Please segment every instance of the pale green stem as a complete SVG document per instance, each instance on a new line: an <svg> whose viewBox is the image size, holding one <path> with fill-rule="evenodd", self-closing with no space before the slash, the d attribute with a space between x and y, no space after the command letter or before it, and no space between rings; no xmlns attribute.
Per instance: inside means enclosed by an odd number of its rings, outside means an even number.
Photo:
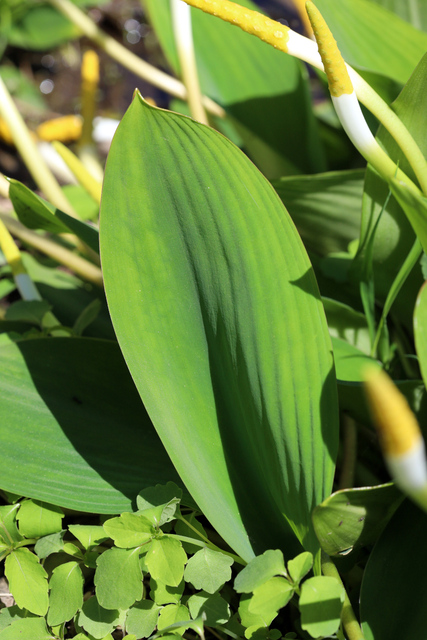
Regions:
<svg viewBox="0 0 427 640"><path fill-rule="evenodd" d="M72 22L90 39L115 60L133 73L157 87L182 100L187 100L187 91L181 82L142 60L114 39L103 32L94 22L69 0L48 0L51 4L61 12ZM225 111L216 102L203 95L203 103L206 109L215 116L224 117Z"/></svg>
<svg viewBox="0 0 427 640"><path fill-rule="evenodd" d="M174 34L181 68L182 78L188 94L188 102L191 114L194 119L204 124L209 124L202 102L202 98L197 69L192 30L191 11L189 6L181 0L171 0L171 9Z"/></svg>
<svg viewBox="0 0 427 640"><path fill-rule="evenodd" d="M199 538L204 542L203 546L208 546L212 549L228 555L234 559L238 563L242 565L246 566L247 563L240 557L230 552L225 551L218 547L199 531L189 522L182 516L178 515L176 519L182 522L196 533ZM180 539L196 544L198 544L198 541L192 538L182 537Z"/></svg>
<svg viewBox="0 0 427 640"><path fill-rule="evenodd" d="M9 128L15 144L27 167L39 188L43 191L47 199L51 201L56 207L75 217L77 217L55 178L47 166L36 145L23 119L15 105L2 79L0 77L0 116L3 117Z"/></svg>
<svg viewBox="0 0 427 640"><path fill-rule="evenodd" d="M246 566L246 564L243 559L236 555L230 552L224 550L218 547L209 541L205 542L201 540L200 541L189 537L176 534L174 534L174 538L176 538L183 542L186 542L202 548L209 548L212 550L217 551L232 558L236 562L241 565Z"/></svg>
<svg viewBox="0 0 427 640"><path fill-rule="evenodd" d="M393 137L408 160L418 180L423 192L427 195L427 161L413 137L397 115L386 103L359 74L347 65L347 68L358 98L363 105L380 121Z"/></svg>
<svg viewBox="0 0 427 640"><path fill-rule="evenodd" d="M12 234L31 246L37 249L65 266L82 278L102 288L103 284L101 269L83 258L75 254L49 239L38 234L28 229L18 221L7 214L0 212L0 218Z"/></svg>
<svg viewBox="0 0 427 640"><path fill-rule="evenodd" d="M322 552L322 570L324 575L336 578L344 588L345 592L345 596L344 603L341 615L341 621L348 638L348 640L365 640L365 638L355 615L350 601L339 573L335 566L327 554Z"/></svg>
<svg viewBox="0 0 427 640"><path fill-rule="evenodd" d="M0 196L6 199L10 198L9 197L9 188L10 184L8 180L6 179L2 173L0 173Z"/></svg>
<svg viewBox="0 0 427 640"><path fill-rule="evenodd" d="M73 154L73 152L60 142L57 141L52 143L53 147L65 162L77 180L93 199L99 204L101 200L101 196L102 186L89 172L79 158Z"/></svg>
<svg viewBox="0 0 427 640"><path fill-rule="evenodd" d="M379 342L385 322L391 307L408 276L421 257L423 250L420 242L417 238L399 271L389 291L383 308L382 313L376 332L375 338L372 345L371 353L371 357L376 357Z"/></svg>

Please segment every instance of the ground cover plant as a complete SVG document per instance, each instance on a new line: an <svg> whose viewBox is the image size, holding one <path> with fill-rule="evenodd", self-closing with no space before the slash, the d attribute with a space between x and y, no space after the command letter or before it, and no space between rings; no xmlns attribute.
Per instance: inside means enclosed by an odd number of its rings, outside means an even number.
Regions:
<svg viewBox="0 0 427 640"><path fill-rule="evenodd" d="M11 0L1 4L0 133L4 141L0 160L19 154L26 173L2 168L0 221L1 267L0 359L1 457L0 553L7 604L0 612L0 639L147 638L338 638L374 640L423 637L426 621L425 541L427 473L422 431L426 422L426 324L427 176L425 123L427 14L422 2L360 0L272 3L265 7L279 22L248 0L149 0L121 5L127 48L110 32L109 3L61 0L33 3ZM15 64L19 52L39 51L55 62L57 47L78 59L81 69L80 100L60 118L49 118L33 85ZM109 73L114 84L126 71L136 87L112 141L105 167L98 145L100 127L114 122L94 120ZM143 36L151 38L142 60L131 49ZM146 95L146 82L157 87L156 101ZM35 103L43 123L33 124ZM106 73L112 59L121 71Z"/></svg>

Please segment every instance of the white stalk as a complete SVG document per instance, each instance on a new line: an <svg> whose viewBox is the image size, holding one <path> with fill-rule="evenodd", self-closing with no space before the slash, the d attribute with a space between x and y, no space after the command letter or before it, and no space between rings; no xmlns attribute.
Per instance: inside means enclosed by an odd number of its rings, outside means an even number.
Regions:
<svg viewBox="0 0 427 640"><path fill-rule="evenodd" d="M183 81L188 93L188 102L191 114L194 119L205 124L209 124L202 102L202 98L197 69L192 30L191 11L190 6L181 0L171 0L171 7L174 35L179 57Z"/></svg>

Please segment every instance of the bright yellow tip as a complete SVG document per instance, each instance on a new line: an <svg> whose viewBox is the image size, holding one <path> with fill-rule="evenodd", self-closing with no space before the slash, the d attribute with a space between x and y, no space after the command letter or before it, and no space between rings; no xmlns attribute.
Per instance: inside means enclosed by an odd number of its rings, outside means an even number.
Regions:
<svg viewBox="0 0 427 640"><path fill-rule="evenodd" d="M269 19L264 15L232 2L228 0L185 0L186 3L205 12L218 17L225 21L237 26L246 32L256 36L274 47L288 53L287 43L289 35L289 28L276 21Z"/></svg>
<svg viewBox="0 0 427 640"><path fill-rule="evenodd" d="M24 265L23 265L20 252L14 240L10 234L4 223L0 219L0 247L11 269L13 275L15 276L19 274L26 273Z"/></svg>
<svg viewBox="0 0 427 640"><path fill-rule="evenodd" d="M328 80L330 92L333 97L339 97L344 94L351 94L353 91L353 87L343 59L331 32L320 12L312 2L308 1L306 4L306 10L314 32L320 54Z"/></svg>
<svg viewBox="0 0 427 640"><path fill-rule="evenodd" d="M69 115L49 120L43 123L37 128L36 132L39 139L49 142L57 140L63 142L68 142L77 140L80 138L82 130L82 121L81 117L73 115Z"/></svg>
<svg viewBox="0 0 427 640"><path fill-rule="evenodd" d="M14 144L14 141L8 125L1 117L0 120L0 138L4 140L7 144L12 145Z"/></svg>
<svg viewBox="0 0 427 640"><path fill-rule="evenodd" d="M97 85L99 82L99 58L95 51L91 50L87 50L84 54L82 59L81 74L83 83L87 83L93 85Z"/></svg>
<svg viewBox="0 0 427 640"><path fill-rule="evenodd" d="M364 372L364 381L366 394L373 418L379 433L382 446L385 456L398 457L410 452L423 440L418 423L405 398L400 392L386 373L380 369L371 367Z"/></svg>

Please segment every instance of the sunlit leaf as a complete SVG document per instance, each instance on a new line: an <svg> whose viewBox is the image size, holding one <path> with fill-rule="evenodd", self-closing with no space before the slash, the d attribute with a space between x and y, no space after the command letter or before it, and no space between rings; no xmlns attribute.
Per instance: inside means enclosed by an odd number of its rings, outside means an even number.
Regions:
<svg viewBox="0 0 427 640"><path fill-rule="evenodd" d="M330 492L337 441L335 386L327 328L311 266L292 222L272 187L239 150L215 131L184 117L149 107L137 95L116 133L107 164L101 212L102 262L109 306L123 353L148 411L176 467L197 503L223 537L247 560L253 556L252 544L258 550L281 545L289 554L300 549L288 523L309 548L313 543L310 510Z"/></svg>

